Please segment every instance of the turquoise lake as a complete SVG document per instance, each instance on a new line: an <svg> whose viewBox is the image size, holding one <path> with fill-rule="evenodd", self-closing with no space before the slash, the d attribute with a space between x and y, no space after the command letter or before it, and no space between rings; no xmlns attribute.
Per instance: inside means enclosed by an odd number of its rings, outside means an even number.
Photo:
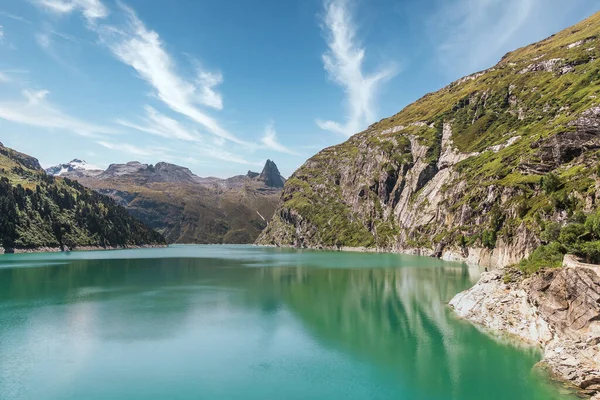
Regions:
<svg viewBox="0 0 600 400"><path fill-rule="evenodd" d="M429 258L388 254L347 253L236 246L174 246L162 249L11 255L0 256L0 399L37 399L52 400L91 399L296 399L519 400L571 399L532 368L541 356L538 351L493 338L455 316L446 304L455 294L472 286L478 278L479 269Z"/></svg>

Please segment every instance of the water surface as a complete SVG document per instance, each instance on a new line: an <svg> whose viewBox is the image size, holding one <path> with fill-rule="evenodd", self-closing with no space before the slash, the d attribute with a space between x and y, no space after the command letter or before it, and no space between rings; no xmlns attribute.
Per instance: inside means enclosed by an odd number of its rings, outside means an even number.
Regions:
<svg viewBox="0 0 600 400"><path fill-rule="evenodd" d="M384 254L343 253L262 248L247 246L175 246L165 249L56 254L0 255L0 399L227 399L347 399L466 400L475 399L548 400L569 398L530 370L540 358L539 352L494 340L453 315L445 304L457 293L471 286L478 277L478 270L429 258Z"/></svg>

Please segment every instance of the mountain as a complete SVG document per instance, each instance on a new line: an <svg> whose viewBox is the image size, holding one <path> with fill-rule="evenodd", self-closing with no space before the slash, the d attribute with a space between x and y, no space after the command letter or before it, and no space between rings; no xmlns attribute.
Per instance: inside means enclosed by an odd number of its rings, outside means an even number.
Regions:
<svg viewBox="0 0 600 400"><path fill-rule="evenodd" d="M78 174L83 175L93 176L102 172L99 168L89 164L85 160L75 159L68 163L57 165L46 169L46 173L50 175L57 176L62 176L68 174L74 175Z"/></svg>
<svg viewBox="0 0 600 400"><path fill-rule="evenodd" d="M596 213L600 199L600 12L588 19L545 40L509 53L494 67L463 78L436 92L426 95L394 116L381 120L342 144L325 149L310 159L286 181L282 196L283 201L269 225L257 241L261 244L304 247L366 247L464 260L491 266L504 266L517 263L530 255L552 265L559 264L564 252L573 252L590 260L600 260L600 218Z"/></svg>
<svg viewBox="0 0 600 400"><path fill-rule="evenodd" d="M266 226L279 202L279 198L285 179L281 176L275 163L268 160L261 174L249 170L247 174L224 179L211 177L203 178L195 175L188 168L162 162L152 166L135 161L124 164L112 164L106 170L92 176L80 174L78 170L63 173L63 176L74 179L85 186L111 197L119 204L127 208L130 214L164 235L169 243L252 243Z"/></svg>
<svg viewBox="0 0 600 400"><path fill-rule="evenodd" d="M125 209L115 204L113 200L86 188L74 181L47 175L40 165L37 159L6 147L0 144L0 242L3 252L49 248L72 249L92 247L109 248L166 244L165 239L158 233L148 228L128 214Z"/></svg>
<svg viewBox="0 0 600 400"><path fill-rule="evenodd" d="M260 181L264 182L266 186L279 188L283 188L285 183L285 179L281 175L275 163L268 159L261 173L257 178Z"/></svg>

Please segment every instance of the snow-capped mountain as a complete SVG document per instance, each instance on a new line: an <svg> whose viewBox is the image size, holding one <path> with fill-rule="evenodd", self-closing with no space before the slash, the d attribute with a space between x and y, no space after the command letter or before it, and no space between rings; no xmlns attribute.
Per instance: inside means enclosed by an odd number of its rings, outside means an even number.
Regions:
<svg viewBox="0 0 600 400"><path fill-rule="evenodd" d="M94 176L98 175L104 171L98 167L87 163L86 161L78 159L74 159L68 163L57 165L46 169L47 174L55 176L72 175L73 172L75 175L90 176Z"/></svg>

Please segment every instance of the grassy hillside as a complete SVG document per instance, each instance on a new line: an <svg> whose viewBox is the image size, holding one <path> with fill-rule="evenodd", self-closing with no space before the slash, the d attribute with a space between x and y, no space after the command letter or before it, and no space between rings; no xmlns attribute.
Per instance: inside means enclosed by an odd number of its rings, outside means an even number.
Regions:
<svg viewBox="0 0 600 400"><path fill-rule="evenodd" d="M55 178L45 174L36 159L0 145L0 233L0 245L9 252L15 249L64 248L74 249L87 246L118 247L165 244L164 238L158 233L148 228L128 214L125 209L115 204L113 200L83 187L79 183L66 179Z"/></svg>
<svg viewBox="0 0 600 400"><path fill-rule="evenodd" d="M342 144L324 150L307 161L287 182L283 195L284 203L261 238L260 243L303 246L367 246L401 251L412 250L438 255L449 250L467 257L475 251L505 264L525 258L541 245L534 258L542 252L551 252L556 260L567 250L599 261L596 241L600 236L594 222L599 199L600 121L600 16L599 12L577 25L540 42L507 54L495 67L466 77L434 93L426 95L397 114L374 124Z"/></svg>

